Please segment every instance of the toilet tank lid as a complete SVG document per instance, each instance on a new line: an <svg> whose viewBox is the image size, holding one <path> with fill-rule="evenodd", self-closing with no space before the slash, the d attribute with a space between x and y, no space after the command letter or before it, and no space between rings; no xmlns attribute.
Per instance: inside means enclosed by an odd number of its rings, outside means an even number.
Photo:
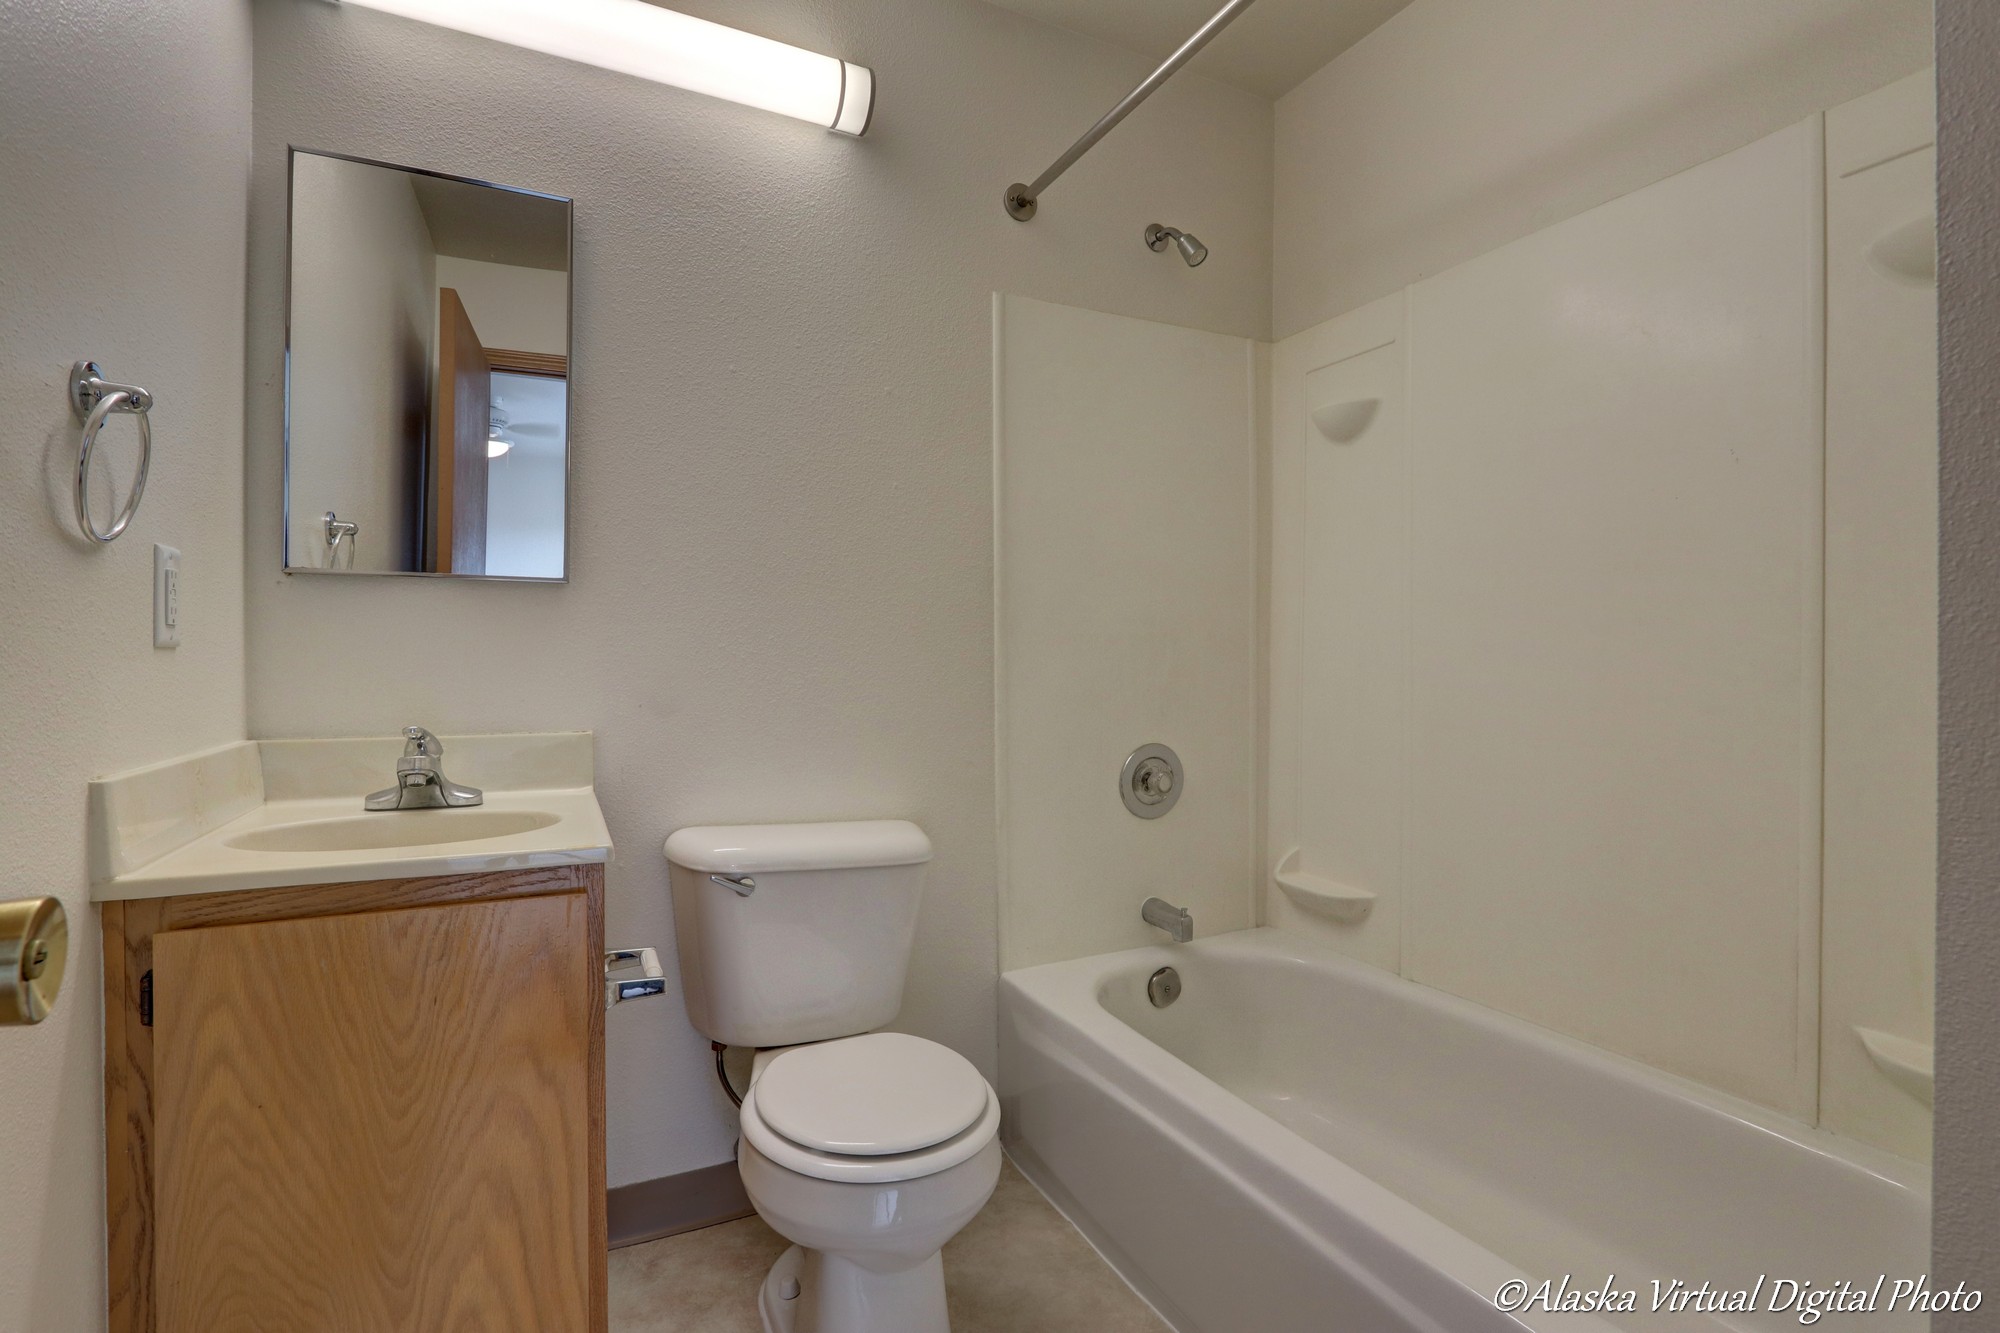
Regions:
<svg viewBox="0 0 2000 1333"><path fill-rule="evenodd" d="M902 866L927 862L933 857L930 841L918 825L902 820L690 827L677 830L665 842L664 851L670 863L701 872L752 873Z"/></svg>

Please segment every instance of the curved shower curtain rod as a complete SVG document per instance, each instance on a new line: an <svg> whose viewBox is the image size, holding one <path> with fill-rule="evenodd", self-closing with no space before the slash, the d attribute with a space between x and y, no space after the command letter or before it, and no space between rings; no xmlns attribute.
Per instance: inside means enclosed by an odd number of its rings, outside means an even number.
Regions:
<svg viewBox="0 0 2000 1333"><path fill-rule="evenodd" d="M1031 184L1016 183L1008 187L1004 199L1006 211L1016 220L1027 221L1035 216L1040 195L1071 166L1254 1L1250 0L1228 0L1220 10L1185 42L1161 65L1103 117Z"/></svg>

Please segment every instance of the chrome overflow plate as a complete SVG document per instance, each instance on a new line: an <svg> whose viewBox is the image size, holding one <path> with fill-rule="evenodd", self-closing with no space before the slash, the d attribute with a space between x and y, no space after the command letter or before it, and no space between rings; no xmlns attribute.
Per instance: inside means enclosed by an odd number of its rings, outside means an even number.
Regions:
<svg viewBox="0 0 2000 1333"><path fill-rule="evenodd" d="M1182 767L1177 755L1167 746L1155 743L1142 746L1127 757L1120 775L1120 793L1126 807L1133 815L1147 819L1159 818L1168 812L1179 799L1184 783Z"/></svg>
<svg viewBox="0 0 2000 1333"><path fill-rule="evenodd" d="M1176 969L1171 966L1163 966L1150 975L1147 984L1147 997L1155 1008L1164 1008L1173 1004L1181 995L1182 982Z"/></svg>

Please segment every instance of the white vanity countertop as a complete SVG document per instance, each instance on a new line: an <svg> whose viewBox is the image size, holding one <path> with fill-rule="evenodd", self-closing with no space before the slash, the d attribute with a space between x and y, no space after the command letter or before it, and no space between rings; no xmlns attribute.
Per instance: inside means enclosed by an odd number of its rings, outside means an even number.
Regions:
<svg viewBox="0 0 2000 1333"><path fill-rule="evenodd" d="M532 735L445 737L441 767L453 780L485 790L479 807L370 813L361 806L366 792L391 785L401 738L244 742L93 782L89 793L93 900L106 901L330 883L507 871L610 861L613 848L591 781L594 745L588 732Z"/></svg>

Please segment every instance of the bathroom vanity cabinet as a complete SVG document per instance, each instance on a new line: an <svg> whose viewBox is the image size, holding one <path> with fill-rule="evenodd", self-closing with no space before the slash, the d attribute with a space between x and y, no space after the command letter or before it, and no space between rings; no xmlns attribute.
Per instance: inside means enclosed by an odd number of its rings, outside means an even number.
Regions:
<svg viewBox="0 0 2000 1333"><path fill-rule="evenodd" d="M136 899L104 903L110 1327L113 1333L431 1333L446 1330L601 1333L606 1324L601 865L566 865L547 869Z"/></svg>

